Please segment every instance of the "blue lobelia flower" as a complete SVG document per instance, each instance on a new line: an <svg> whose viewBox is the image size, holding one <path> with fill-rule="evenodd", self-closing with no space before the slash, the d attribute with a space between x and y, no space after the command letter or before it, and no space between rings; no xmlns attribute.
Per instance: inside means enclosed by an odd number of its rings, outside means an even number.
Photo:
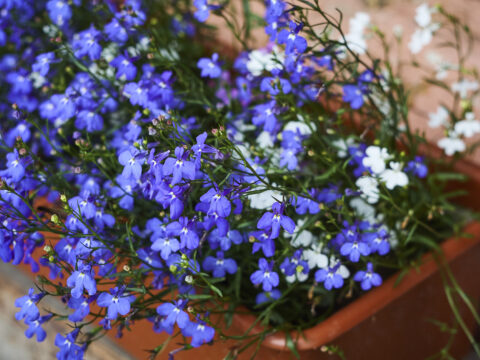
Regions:
<svg viewBox="0 0 480 360"><path fill-rule="evenodd" d="M112 41L117 43L122 44L128 40L128 35L127 31L120 23L117 18L113 18L111 21L104 26L104 32L107 36L108 39Z"/></svg>
<svg viewBox="0 0 480 360"><path fill-rule="evenodd" d="M186 326L182 330L182 334L188 337L192 337L191 343L190 343L192 347L198 347L205 343L210 343L213 339L215 334L215 330L209 326L203 321L197 318L197 322L193 322L189 321Z"/></svg>
<svg viewBox="0 0 480 360"><path fill-rule="evenodd" d="M38 72L40 75L45 76L48 74L50 68L50 64L56 61L56 60L55 56L53 52L49 52L42 54L38 55L35 59L35 63L33 63L32 67L32 71L34 72Z"/></svg>
<svg viewBox="0 0 480 360"><path fill-rule="evenodd" d="M250 277L251 282L255 285L262 284L263 291L270 291L279 284L279 277L277 273L273 271L273 265L274 265L273 261L269 262L265 258L260 258L258 263L259 269L253 273Z"/></svg>
<svg viewBox="0 0 480 360"><path fill-rule="evenodd" d="M376 273L373 272L373 264L370 262L368 262L366 271L358 271L354 276L354 280L360 282L361 282L361 288L366 291L372 288L372 286L380 286L382 283L382 279L380 275Z"/></svg>
<svg viewBox="0 0 480 360"><path fill-rule="evenodd" d="M255 105L253 109L254 111L254 115L252 118L252 123L257 126L262 126L265 131L272 133L276 130L278 122L276 115L276 102L273 100L265 104Z"/></svg>
<svg viewBox="0 0 480 360"><path fill-rule="evenodd" d="M100 31L96 30L92 24L90 28L79 33L75 36L72 42L72 47L74 51L75 56L79 58L89 55L87 56L92 60L96 60L100 59L102 49L98 42L101 35Z"/></svg>
<svg viewBox="0 0 480 360"><path fill-rule="evenodd" d="M6 160L7 169L0 171L0 176L8 179L14 182L18 182L23 178L25 174L25 170L28 164L27 159L20 157L17 149L14 149L14 153L8 153L6 156L7 162Z"/></svg>
<svg viewBox="0 0 480 360"><path fill-rule="evenodd" d="M286 44L285 52L287 55L295 52L301 54L305 52L308 45L306 39L298 34L303 28L303 23L298 24L293 21L290 21L289 26L290 29L283 29L278 33L277 42L280 44Z"/></svg>
<svg viewBox="0 0 480 360"><path fill-rule="evenodd" d="M128 57L128 54L122 55L120 54L114 59L109 63L117 70L116 77L117 79L130 81L135 79L137 71L136 66L132 63L132 59Z"/></svg>
<svg viewBox="0 0 480 360"><path fill-rule="evenodd" d="M195 164L187 159L188 155L183 147L177 147L175 150L176 159L171 157L166 159L163 168L163 175L172 175L171 184L174 185L178 183L182 179L194 180L196 173Z"/></svg>
<svg viewBox="0 0 480 360"><path fill-rule="evenodd" d="M165 183L161 183L161 185L157 188L158 192L155 198L163 207L165 209L170 208L170 219L174 220L178 219L182 213L184 208L183 198L183 194L185 190L183 187L177 186L170 187Z"/></svg>
<svg viewBox="0 0 480 360"><path fill-rule="evenodd" d="M275 68L272 72L273 77L264 77L260 85L260 90L264 92L268 92L270 95L275 96L281 93L286 94L291 93L292 87L289 81L285 79L280 77L280 70Z"/></svg>
<svg viewBox="0 0 480 360"><path fill-rule="evenodd" d="M55 338L55 346L59 347L59 351L56 355L58 360L82 360L84 354L85 346L82 347L76 344L75 345L76 338L79 332L78 328L71 331L73 332L68 333L65 337L58 333Z"/></svg>
<svg viewBox="0 0 480 360"><path fill-rule="evenodd" d="M210 232L208 239L211 249L216 249L220 247L221 250L226 251L230 249L232 243L238 245L243 242L243 238L241 234L238 230L232 230L228 231L224 236L218 229L214 229L214 230Z"/></svg>
<svg viewBox="0 0 480 360"><path fill-rule="evenodd" d="M295 205L295 209L298 215L303 215L308 212L311 214L317 214L320 210L320 204L310 198L315 199L318 191L316 189L312 189L308 191L311 198L299 196L295 199L293 197L291 202L294 207Z"/></svg>
<svg viewBox="0 0 480 360"><path fill-rule="evenodd" d="M200 201L209 204L209 208L207 214L215 213L219 216L224 218L230 215L231 210L231 206L230 202L226 196L229 192L228 190L220 191L216 186L212 188L207 191L207 192L200 197Z"/></svg>
<svg viewBox="0 0 480 360"><path fill-rule="evenodd" d="M354 262L358 262L361 256L366 256L370 254L371 250L367 243L363 241L363 240L357 233L350 237L349 237L345 243L341 246L340 251L341 255L349 257L350 261Z"/></svg>
<svg viewBox="0 0 480 360"><path fill-rule="evenodd" d="M160 256L165 260L169 259L170 254L175 252L179 250L180 246L180 245L177 239L163 235L163 236L158 237L153 240L153 244L151 245L151 249L155 251L160 251Z"/></svg>
<svg viewBox="0 0 480 360"><path fill-rule="evenodd" d="M166 326L171 326L176 323L180 329L184 328L188 325L189 321L189 317L187 313L183 309L186 304L186 300L181 299L172 303L166 303L162 304L157 307L157 313L162 316L166 316L165 323Z"/></svg>
<svg viewBox="0 0 480 360"><path fill-rule="evenodd" d="M95 296L91 297L87 297L83 295L78 298L71 297L68 302L67 305L71 308L75 310L72 314L69 315L68 319L73 322L79 322L83 320L90 312L90 303L94 301L96 298Z"/></svg>
<svg viewBox="0 0 480 360"><path fill-rule="evenodd" d="M254 253L261 249L266 257L272 257L275 252L275 244L271 236L270 231L257 231L251 233L251 237L255 240L252 247L252 253Z"/></svg>
<svg viewBox="0 0 480 360"><path fill-rule="evenodd" d="M200 22L205 22L209 16L210 14L211 6L208 5L208 0L194 0L193 4L195 5L196 10L194 13L194 18Z"/></svg>
<svg viewBox="0 0 480 360"><path fill-rule="evenodd" d="M42 342L46 337L46 331L40 326L44 323L51 319L53 315L52 314L48 314L41 317L35 320L26 320L25 322L27 326L28 324L28 328L25 332L25 336L28 338L31 338L36 335L37 339L38 342Z"/></svg>
<svg viewBox="0 0 480 360"><path fill-rule="evenodd" d="M199 238L195 230L195 222L192 220L190 220L186 217L180 217L178 221L171 223L167 225L166 230L168 236L180 236L180 248L186 248L192 250L198 247L199 243Z"/></svg>
<svg viewBox="0 0 480 360"><path fill-rule="evenodd" d="M277 289L273 289L272 291L264 292L257 294L256 299L256 305L261 304L274 301L274 300L278 300L281 296L281 292Z"/></svg>
<svg viewBox="0 0 480 360"><path fill-rule="evenodd" d="M196 137L197 144L196 142L196 144L192 146L192 150L195 155L195 164L197 169L200 169L201 155L205 153L215 153L217 150L211 146L204 143L207 137L207 133L205 132Z"/></svg>
<svg viewBox="0 0 480 360"><path fill-rule="evenodd" d="M389 234L385 229L381 229L377 232L365 233L362 236L369 245L372 253L376 252L380 255L386 255L390 250L390 244L388 240Z"/></svg>
<svg viewBox="0 0 480 360"><path fill-rule="evenodd" d="M205 77L216 78L220 77L221 73L221 69L218 63L218 54L214 53L211 58L202 58L198 61L197 65L200 70L201 68L201 77Z"/></svg>
<svg viewBox="0 0 480 360"><path fill-rule="evenodd" d="M61 27L67 23L71 19L72 15L72 11L67 1L63 0L49 0L46 5L50 19L52 20L52 22Z"/></svg>
<svg viewBox="0 0 480 360"><path fill-rule="evenodd" d="M118 159L121 165L125 166L124 167L122 174L123 177L128 178L132 177L133 179L138 180L140 179L142 172L142 165L145 160L145 154L134 147L130 147L129 150L126 150L121 153Z"/></svg>
<svg viewBox="0 0 480 360"><path fill-rule="evenodd" d="M219 278L220 277L225 277L226 273L232 274L236 273L237 269L237 263L232 259L224 258L224 254L221 250L216 253L216 257L208 256L205 259L203 263L203 268L207 271L212 272L213 277Z"/></svg>
<svg viewBox="0 0 480 360"><path fill-rule="evenodd" d="M306 275L309 271L309 267L307 262L302 259L303 250L297 249L292 257L286 257L280 266L280 268L286 276L291 276L297 273L297 272L302 273Z"/></svg>
<svg viewBox="0 0 480 360"><path fill-rule="evenodd" d="M272 206L273 212L268 212L264 213L257 223L257 228L267 231L271 231L271 239L276 239L279 235L281 227L289 233L292 234L295 229L295 224L293 220L287 216L283 214L284 209L285 205L275 202Z"/></svg>
<svg viewBox="0 0 480 360"><path fill-rule="evenodd" d="M353 109L358 109L362 107L364 103L364 95L366 92L366 88L362 85L355 85L349 84L343 86L343 101L350 103L350 107Z"/></svg>
<svg viewBox="0 0 480 360"><path fill-rule="evenodd" d="M321 283L323 282L325 289L330 290L333 288L337 289L342 287L344 283L343 277L339 274L337 272L341 264L339 261L337 264L332 267L328 267L328 269L321 269L317 270L315 274L315 278L316 282Z"/></svg>
<svg viewBox="0 0 480 360"><path fill-rule="evenodd" d="M99 131L103 129L103 119L97 112L88 110L81 110L77 115L75 122L75 127L80 130L84 129L89 132Z"/></svg>
<svg viewBox="0 0 480 360"><path fill-rule="evenodd" d="M424 163L424 158L421 156L416 156L414 160L408 162L405 168L405 171L413 174L420 178L424 178L427 176L428 172L428 168Z"/></svg>
<svg viewBox="0 0 480 360"><path fill-rule="evenodd" d="M36 304L41 300L45 294L41 293L37 294L34 294L34 289L30 287L28 295L23 296L15 300L15 306L22 308L15 315L16 320L20 320L24 319L31 321L35 320L39 318L39 312L38 308Z"/></svg>
<svg viewBox="0 0 480 360"><path fill-rule="evenodd" d="M107 307L107 318L110 320L114 320L120 315L125 315L129 313L131 307L131 303L136 299L133 295L124 295L124 287L119 288L115 287L116 288L110 289L110 293L101 293L98 297L97 302L98 306L103 307Z"/></svg>
<svg viewBox="0 0 480 360"><path fill-rule="evenodd" d="M90 296L96 294L96 283L94 277L94 273L89 264L84 264L83 262L79 262L77 271L76 269L67 280L67 286L72 288L71 293L73 297L78 298L82 296L84 289L87 291Z"/></svg>

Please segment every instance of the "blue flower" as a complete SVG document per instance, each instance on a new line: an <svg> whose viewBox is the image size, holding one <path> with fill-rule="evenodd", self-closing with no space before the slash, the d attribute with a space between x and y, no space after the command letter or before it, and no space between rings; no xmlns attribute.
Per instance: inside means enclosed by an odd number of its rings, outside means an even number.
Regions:
<svg viewBox="0 0 480 360"><path fill-rule="evenodd" d="M205 22L209 16L211 7L208 4L208 0L194 0L193 4L196 8L196 10L194 13L194 18L200 22Z"/></svg>
<svg viewBox="0 0 480 360"><path fill-rule="evenodd" d="M200 70L201 68L201 77L205 77L216 78L220 77L221 73L221 69L218 63L218 54L214 53L211 58L202 58L198 61L197 65Z"/></svg>
<svg viewBox="0 0 480 360"><path fill-rule="evenodd" d="M290 29L282 29L278 34L277 42L280 44L286 44L285 52L287 55L295 52L299 54L304 53L306 50L308 45L306 39L298 34L303 28L303 24L297 24L293 21L290 21L289 26Z"/></svg>
<svg viewBox="0 0 480 360"><path fill-rule="evenodd" d="M94 301L96 297L90 297L88 298L82 295L81 297L77 298L71 297L68 302L68 306L73 309L76 309L73 313L69 315L68 319L73 322L79 322L83 320L90 312L90 303Z"/></svg>
<svg viewBox="0 0 480 360"><path fill-rule="evenodd" d="M104 28L104 32L109 40L122 44L128 40L128 34L126 30L115 17L110 22L106 24Z"/></svg>
<svg viewBox="0 0 480 360"><path fill-rule="evenodd" d="M353 262L358 262L361 256L366 256L370 254L371 250L367 243L363 242L360 238L355 238L351 240L348 240L341 246L340 251L341 255L346 256Z"/></svg>
<svg viewBox="0 0 480 360"><path fill-rule="evenodd" d="M72 18L72 12L70 6L68 5L68 1L62 0L51 0L47 2L46 7L48 11L50 19L52 20L52 22L61 27Z"/></svg>
<svg viewBox="0 0 480 360"><path fill-rule="evenodd" d="M157 307L157 313L162 316L166 316L165 323L166 326L171 326L176 323L181 330L186 327L190 321L187 313L182 309L186 306L186 301L182 299L179 300L172 303L166 303L162 304Z"/></svg>
<svg viewBox="0 0 480 360"><path fill-rule="evenodd" d="M350 85L344 85L343 88L343 101L350 103L350 107L353 109L358 109L362 107L364 103L364 95L366 90L364 86L360 85L354 85L348 84Z"/></svg>
<svg viewBox="0 0 480 360"><path fill-rule="evenodd" d="M82 360L85 348L75 344L76 338L79 332L78 328L71 331L73 332L68 333L65 337L58 333L55 338L55 346L59 347L59 351L56 355L58 360Z"/></svg>
<svg viewBox="0 0 480 360"><path fill-rule="evenodd" d="M265 303L275 301L273 300L278 300L281 296L281 292L277 289L273 289L272 291L264 292L257 294L256 299L256 303L257 305Z"/></svg>
<svg viewBox="0 0 480 360"><path fill-rule="evenodd" d="M11 181L16 182L20 181L24 177L25 173L25 169L27 165L27 162L25 158L20 158L18 151L15 148L13 153L9 153L6 155L7 163L7 169L0 172L0 176L5 178L9 178Z"/></svg>
<svg viewBox="0 0 480 360"><path fill-rule="evenodd" d="M46 337L46 332L41 326L42 324L51 319L53 315L52 314L48 314L41 317L35 320L26 320L25 322L27 326L28 324L28 329L25 331L25 335L27 338L31 338L36 335L37 339L38 342L42 342Z"/></svg>
<svg viewBox="0 0 480 360"><path fill-rule="evenodd" d="M114 287L116 288L110 289L110 293L101 293L98 297L97 302L98 306L103 307L107 307L107 318L110 320L115 320L118 316L118 314L122 315L126 315L130 310L131 304L135 299L135 297L131 295L124 295L124 288Z"/></svg>
<svg viewBox="0 0 480 360"><path fill-rule="evenodd" d="M251 234L252 238L258 240L253 243L252 249L252 253L254 253L261 249L266 257L271 257L274 255L275 251L275 244L272 238L271 237L270 232L262 231L256 231Z"/></svg>
<svg viewBox="0 0 480 360"><path fill-rule="evenodd" d="M270 95L275 96L281 93L286 94L291 93L292 87L289 81L280 77L279 74L279 69L271 71L274 76L270 77L264 77L260 85L260 90L264 92L268 92Z"/></svg>
<svg viewBox="0 0 480 360"><path fill-rule="evenodd" d="M275 108L276 103L274 100L264 104L260 104L255 106L253 110L255 114L252 119L252 123L257 126L263 126L263 129L268 132L273 133L277 126L277 120Z"/></svg>
<svg viewBox="0 0 480 360"><path fill-rule="evenodd" d="M194 180L196 171L195 166L193 162L187 160L188 153L185 153L185 149L182 147L177 147L175 150L176 159L171 157L166 159L163 167L163 171L164 175L172 175L171 185L178 184L182 178L190 180Z"/></svg>
<svg viewBox="0 0 480 360"><path fill-rule="evenodd" d="M188 337L192 337L191 343L190 343L192 347L198 347L205 343L210 343L213 339L215 334L215 330L211 327L206 325L207 324L203 321L197 318L197 322L193 322L189 321L187 325L182 330L182 334Z"/></svg>
<svg viewBox="0 0 480 360"><path fill-rule="evenodd" d="M137 149L131 146L130 149L124 151L120 154L119 159L120 164L124 166L122 174L123 177L127 178L131 177L136 180L140 179L142 172L142 165L145 159L145 155Z"/></svg>
<svg viewBox="0 0 480 360"><path fill-rule="evenodd" d="M77 129L81 130L85 129L88 133L89 132L99 131L103 129L103 120L101 116L96 112L88 110L83 110L79 112L75 121L75 125Z"/></svg>
<svg viewBox="0 0 480 360"><path fill-rule="evenodd" d="M308 212L311 214L317 214L320 210L320 204L310 198L302 197L303 196L299 196L295 199L293 197L291 202L294 207L295 205L295 209L297 213L297 214L302 215L306 214ZM315 198L317 192L314 188L309 191L309 195L313 198Z"/></svg>
<svg viewBox="0 0 480 360"><path fill-rule="evenodd" d="M98 42L101 33L92 25L90 28L79 33L75 36L72 42L72 47L74 51L75 56L79 58L89 55L90 60L96 60L100 59L102 49Z"/></svg>
<svg viewBox="0 0 480 360"><path fill-rule="evenodd" d="M220 191L215 187L208 190L205 194L200 197L201 202L209 203L209 208L207 214L215 213L219 216L224 218L230 215L231 210L231 206L230 202L225 195L229 191Z"/></svg>
<svg viewBox="0 0 480 360"><path fill-rule="evenodd" d="M274 239L278 237L280 232L280 228L283 227L288 233L292 234L295 229L295 224L293 220L287 216L283 214L284 209L285 205L275 202L272 206L273 212L268 212L264 213L257 223L257 228L267 231L271 231L271 239Z"/></svg>
<svg viewBox="0 0 480 360"><path fill-rule="evenodd" d="M360 282L361 282L361 288L365 291L366 291L372 288L372 286L380 286L382 283L382 279L379 274L373 272L373 266L371 262L368 262L366 271L358 271L354 276L354 280Z"/></svg>
<svg viewBox="0 0 480 360"><path fill-rule="evenodd" d="M203 263L203 268L207 271L212 272L213 277L219 278L220 277L225 277L226 273L233 274L237 272L237 266L236 261L232 259L224 258L224 255L222 251L218 251L216 254L216 258L211 256L206 257Z"/></svg>
<svg viewBox="0 0 480 360"><path fill-rule="evenodd" d="M78 270L74 271L67 280L67 286L72 288L71 293L73 297L78 298L82 296L84 289L87 291L90 296L96 294L96 283L94 278L94 274L91 268L91 265L80 262L78 266Z"/></svg>
<svg viewBox="0 0 480 360"><path fill-rule="evenodd" d="M212 153L216 152L216 149L209 145L205 144L205 141L207 137L207 133L205 132L199 135L198 135L196 139L197 143L196 144L192 146L192 150L196 157L195 158L195 164L198 170L200 168L201 156L204 153Z"/></svg>
<svg viewBox="0 0 480 360"><path fill-rule="evenodd" d="M183 248L194 249L198 247L199 243L199 239L197 234L195 230L195 222L190 220L186 217L180 217L178 221L167 224L166 231L169 236L179 236L181 242L180 246Z"/></svg>
<svg viewBox="0 0 480 360"><path fill-rule="evenodd" d="M136 77L137 69L130 59L125 55L119 55L114 59L110 63L113 67L117 69L116 78L118 79L130 81Z"/></svg>
<svg viewBox="0 0 480 360"><path fill-rule="evenodd" d="M279 277L277 273L273 271L273 265L274 265L273 261L269 262L265 258L260 258L258 263L259 269L253 273L250 277L251 282L255 285L262 284L263 291L270 291L279 284Z"/></svg>
<svg viewBox="0 0 480 360"><path fill-rule="evenodd" d="M39 318L39 311L36 305L41 299L45 294L41 293L37 294L34 294L34 289L30 287L28 295L23 296L15 300L15 306L21 308L21 310L15 314L16 320L21 320L25 318L26 320L31 321L35 320Z"/></svg>
<svg viewBox="0 0 480 360"><path fill-rule="evenodd" d="M297 249L292 257L286 257L280 266L280 268L286 276L290 276L294 275L298 272L299 273L308 274L309 270L309 267L307 262L301 259L303 251L301 249Z"/></svg>
<svg viewBox="0 0 480 360"><path fill-rule="evenodd" d="M232 243L238 245L243 242L243 238L241 234L238 230L232 230L228 231L225 235L221 235L219 229L214 229L209 235L208 239L211 249L217 249L219 246L221 250L226 251L230 249Z"/></svg>
<svg viewBox="0 0 480 360"><path fill-rule="evenodd" d="M182 201L184 189L179 186L175 186L171 187L164 183L163 183L157 188L158 192L155 198L155 200L162 204L163 208L170 208L170 219L174 220L178 219L182 213L184 208L183 199Z"/></svg>
<svg viewBox="0 0 480 360"><path fill-rule="evenodd" d="M413 174L420 178L424 178L427 176L428 172L428 168L424 163L424 158L421 156L416 156L414 160L408 162L406 168L405 166L405 171Z"/></svg>
<svg viewBox="0 0 480 360"><path fill-rule="evenodd" d="M155 251L160 251L160 256L165 260L169 259L170 254L175 252L179 250L180 246L180 245L177 239L163 236L164 237L159 237L154 240L153 239L153 244L151 245L151 249Z"/></svg>
<svg viewBox="0 0 480 360"><path fill-rule="evenodd" d="M366 240L364 241L368 242L370 248L372 253L376 252L380 255L386 255L390 250L390 244L388 240L389 236L388 232L384 229L380 229L378 232L368 233L363 234L363 236Z"/></svg>
<svg viewBox="0 0 480 360"><path fill-rule="evenodd" d="M340 266L340 262L339 262L332 267L328 267L328 269L320 269L316 271L315 276L315 281L319 283L324 283L325 289L330 290L333 288L337 289L343 287L344 281L341 275L336 272Z"/></svg>
<svg viewBox="0 0 480 360"><path fill-rule="evenodd" d="M46 52L48 53L41 54L36 57L35 62L32 66L32 71L34 72L38 72L41 76L46 76L49 71L50 67L50 63L52 63L56 61L55 56L53 52Z"/></svg>

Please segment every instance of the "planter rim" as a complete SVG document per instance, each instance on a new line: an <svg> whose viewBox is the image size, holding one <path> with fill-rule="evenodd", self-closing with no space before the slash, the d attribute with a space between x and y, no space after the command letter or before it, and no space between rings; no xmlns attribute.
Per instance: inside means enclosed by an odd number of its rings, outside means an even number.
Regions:
<svg viewBox="0 0 480 360"><path fill-rule="evenodd" d="M313 327L300 331L289 331L290 336L296 343L297 349L302 351L316 349L331 342L340 335L347 332L379 311L393 301L411 290L417 285L435 273L439 267L431 251L421 257L420 264L417 268L411 268L399 283L395 286L399 273L393 274L380 286L369 291L356 300ZM472 234L473 238L459 237L451 237L440 244L445 262L449 263L462 254L468 251L480 242L480 222L471 222L462 230L468 234ZM261 345L275 350L290 351L286 345L286 337L284 332L278 332L266 336ZM233 320L237 327L246 332L255 321L256 317L252 314L235 314ZM250 334L257 334L262 332L264 328L258 324L250 330Z"/></svg>

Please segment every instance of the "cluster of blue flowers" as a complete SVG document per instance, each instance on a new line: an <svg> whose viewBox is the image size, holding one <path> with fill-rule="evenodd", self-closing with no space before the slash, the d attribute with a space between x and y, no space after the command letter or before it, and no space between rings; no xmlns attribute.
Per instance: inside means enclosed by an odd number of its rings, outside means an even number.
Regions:
<svg viewBox="0 0 480 360"><path fill-rule="evenodd" d="M356 186L348 181L333 183L327 178L309 179L337 165L318 165L315 154L320 122L312 121L307 110L301 113L291 110L316 105L324 84L312 75L335 70L332 53L326 50L314 55L303 32L303 24L295 19L284 0L266 1L265 30L272 42L264 49L240 52L231 69L217 52L184 60L191 50L180 45L158 45L146 29L153 24L146 4L139 0L126 0L121 7L107 1L100 5L78 0L20 1L0 1L1 79L10 86L2 90L0 106L6 120L0 124L3 159L1 169L0 257L6 262L30 264L34 273L41 265L50 269L50 278L70 310L68 319L79 327L68 334L57 334L58 359L82 358L86 347L77 340L83 322L88 322L92 302L102 308L101 324L106 331L116 326L120 334L125 324L146 313L153 324L153 331L172 334L177 326L193 348L212 341L215 333L206 310L193 299L200 287L219 292L240 269L250 272L241 290L255 294L256 305L279 300L290 282L311 282L319 292L342 288L347 281L356 282L363 291L382 284L381 276L374 271L374 258L390 253L392 231L377 217L367 216L347 201L361 202L364 209L378 199L378 183L403 189L392 178L401 157L374 151L363 142L328 148L339 165L345 160ZM222 8L205 0L195 0L190 10L171 18L162 30L191 42L197 25ZM53 314L41 315L37 303L50 292L46 289L35 295L32 289L15 303L21 309L16 317L29 325L25 335L44 341L46 334L41 325L53 318ZM354 110L363 106L371 83L378 77L368 68L351 84L343 85L343 98ZM146 289L177 289L177 300L156 299L155 308L141 308ZM407 160L404 170L411 177L424 178L428 171L421 157ZM51 215L36 205L40 198L63 209ZM80 13L96 13L102 21L87 23ZM184 81L182 65L189 70L197 83ZM37 15L42 19L43 28L29 26ZM106 280L117 285L106 292L100 285ZM59 234L55 240L44 239L47 232ZM216 91L200 94L204 86ZM377 182L368 188L364 180ZM47 245L40 260L36 256ZM132 309L146 310L132 315ZM349 216L340 215L345 208Z"/></svg>

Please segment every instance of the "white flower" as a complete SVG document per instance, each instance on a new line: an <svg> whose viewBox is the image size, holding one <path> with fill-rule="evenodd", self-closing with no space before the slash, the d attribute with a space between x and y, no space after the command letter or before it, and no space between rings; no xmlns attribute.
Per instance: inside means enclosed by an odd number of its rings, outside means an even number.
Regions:
<svg viewBox="0 0 480 360"><path fill-rule="evenodd" d="M463 80L462 81L454 83L453 83L451 87L453 91L459 93L462 99L465 99L467 96L469 91L474 91L478 90L479 86L478 82L475 81Z"/></svg>
<svg viewBox="0 0 480 360"><path fill-rule="evenodd" d="M37 89L42 87L47 81L45 77L43 77L40 73L36 72L32 72L28 77L33 81L33 87Z"/></svg>
<svg viewBox="0 0 480 360"><path fill-rule="evenodd" d="M409 181L408 177L405 173L401 171L403 166L398 162L390 162L390 169L385 170L379 177L385 182L387 189L391 190L398 186L404 186L408 185Z"/></svg>
<svg viewBox="0 0 480 360"><path fill-rule="evenodd" d="M480 121L479 121L475 119L475 115L471 112L470 112L465 115L466 119L463 120L456 123L454 129L456 134L462 135L468 138L471 137L477 133L480 133Z"/></svg>
<svg viewBox="0 0 480 360"><path fill-rule="evenodd" d="M430 24L432 19L431 15L434 10L434 8L429 8L428 3L424 3L417 7L416 11L415 20L419 27L426 27Z"/></svg>
<svg viewBox="0 0 480 360"><path fill-rule="evenodd" d="M348 156L348 148L351 146L355 145L354 139L352 138L348 138L346 139L340 139L332 141L332 145L336 148L338 149L337 154L338 158L344 158Z"/></svg>
<svg viewBox="0 0 480 360"><path fill-rule="evenodd" d="M294 283L295 281L302 282L306 281L308 279L309 275L308 273L306 274L302 272L298 272L298 270L296 273L290 276L286 276L285 278L288 283Z"/></svg>
<svg viewBox="0 0 480 360"><path fill-rule="evenodd" d="M282 197L281 193L276 191L270 190L265 190L264 192L258 193L248 195L248 199L250 200L250 207L257 209L270 209L277 200L275 199L281 199Z"/></svg>
<svg viewBox="0 0 480 360"><path fill-rule="evenodd" d="M257 143L259 147L263 149L274 146L274 138L270 133L266 131L262 131L258 137L257 139Z"/></svg>
<svg viewBox="0 0 480 360"><path fill-rule="evenodd" d="M365 202L366 201L359 197L352 198L349 204L355 211L355 213L361 217L363 219L371 223L373 223L377 222L376 212L374 207Z"/></svg>
<svg viewBox="0 0 480 360"><path fill-rule="evenodd" d="M466 147L465 142L454 135L456 134L451 134L451 136L440 139L437 144L440 148L444 149L445 155L446 153L449 157L450 156L457 152L461 152L465 151Z"/></svg>
<svg viewBox="0 0 480 360"><path fill-rule="evenodd" d="M297 129L301 135L310 135L312 134L312 130L305 122L299 121L290 121L285 125L284 130L285 131L289 130L296 133Z"/></svg>
<svg viewBox="0 0 480 360"><path fill-rule="evenodd" d="M318 245L314 245L311 249L308 249L303 252L303 257L307 262L310 270L316 267L320 268L324 268L328 267L328 257L324 254L322 252L322 246L323 245L319 244Z"/></svg>
<svg viewBox="0 0 480 360"><path fill-rule="evenodd" d="M370 168L374 174L378 174L382 173L386 167L385 162L391 157L386 148L381 148L377 146L369 146L366 150L366 157L362 161L363 165Z"/></svg>
<svg viewBox="0 0 480 360"><path fill-rule="evenodd" d="M349 25L349 32L345 36L345 40L351 50L359 54L363 54L366 52L367 46L366 40L364 34L365 29L370 23L370 17L367 13L361 12L357 12L354 17L350 19Z"/></svg>
<svg viewBox="0 0 480 360"><path fill-rule="evenodd" d="M429 28L421 28L416 30L412 36L410 41L408 44L409 50L410 48L411 53L416 54L420 52L424 47L430 43L433 37L433 33L431 29Z"/></svg>
<svg viewBox="0 0 480 360"><path fill-rule="evenodd" d="M347 279L350 275L350 273L347 267L341 264L337 270L337 273L345 279ZM330 256L329 265L330 267L334 267L338 262L338 260L334 255Z"/></svg>
<svg viewBox="0 0 480 360"><path fill-rule="evenodd" d="M250 52L246 66L249 72L254 76L260 76L264 70L270 71L276 68L280 69L282 68L285 56L283 52L279 48L275 46L273 49L272 53L270 53L265 50L254 50Z"/></svg>
<svg viewBox="0 0 480 360"><path fill-rule="evenodd" d="M448 123L449 114L447 108L446 110L443 106L439 106L436 113L429 113L429 120L428 125L433 128L436 128L440 126L446 126Z"/></svg>
<svg viewBox="0 0 480 360"><path fill-rule="evenodd" d="M356 186L360 189L361 193L361 197L365 199L369 204L373 204L377 202L379 198L378 181L374 178L370 176L363 176L356 180Z"/></svg>

